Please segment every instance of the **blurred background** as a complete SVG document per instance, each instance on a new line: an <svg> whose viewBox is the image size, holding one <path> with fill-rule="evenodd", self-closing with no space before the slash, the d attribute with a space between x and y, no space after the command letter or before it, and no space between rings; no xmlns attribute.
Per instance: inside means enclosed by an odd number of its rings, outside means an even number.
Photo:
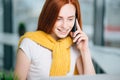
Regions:
<svg viewBox="0 0 120 80"><path fill-rule="evenodd" d="M83 24L83 31L88 35L89 39L89 44L92 56L92 57L96 71L97 74L104 74L102 73L109 74L120 74L120 28L120 0L79 0L81 7L82 16ZM24 34L24 32L29 31L35 31L37 27L38 19L40 13L42 8L45 1L46 0L0 0L0 71L4 71L2 70L9 71L14 70L15 62L16 58L17 48L18 41L20 36Z"/></svg>

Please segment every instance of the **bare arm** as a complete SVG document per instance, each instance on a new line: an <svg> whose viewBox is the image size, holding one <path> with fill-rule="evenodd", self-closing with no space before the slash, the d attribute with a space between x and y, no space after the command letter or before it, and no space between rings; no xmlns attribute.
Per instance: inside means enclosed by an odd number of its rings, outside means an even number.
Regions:
<svg viewBox="0 0 120 80"><path fill-rule="evenodd" d="M78 70L80 73L79 69L82 64L83 69L82 67L83 71L83 74L95 74L94 66L93 65L90 52L91 51L87 50L84 52L81 51L81 56L77 64L78 64L79 68L78 66Z"/></svg>
<svg viewBox="0 0 120 80"><path fill-rule="evenodd" d="M79 74L82 75L84 70L83 71L83 66L82 57L80 55L77 59L77 69Z"/></svg>
<svg viewBox="0 0 120 80"><path fill-rule="evenodd" d="M72 32L70 33L73 38L73 42L76 43L76 47L77 47L81 55L80 54L81 58L80 56L78 60L77 58L77 66L79 74L95 74L94 66L93 65L91 55L89 49L88 42L88 38L86 34L81 30L77 20L76 19L77 30L74 32Z"/></svg>
<svg viewBox="0 0 120 80"><path fill-rule="evenodd" d="M18 78L18 80L26 80L27 74L29 69L30 63L30 61L25 54L22 49L19 49L17 55L17 59L14 73L15 76L13 76Z"/></svg>

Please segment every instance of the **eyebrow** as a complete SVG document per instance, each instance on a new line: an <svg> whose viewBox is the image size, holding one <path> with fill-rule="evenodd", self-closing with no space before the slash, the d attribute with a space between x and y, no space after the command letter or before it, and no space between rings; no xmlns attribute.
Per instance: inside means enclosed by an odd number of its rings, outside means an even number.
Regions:
<svg viewBox="0 0 120 80"><path fill-rule="evenodd" d="M69 18L72 18L76 16L73 15L71 16L67 17ZM64 18L62 16L58 16L58 18Z"/></svg>

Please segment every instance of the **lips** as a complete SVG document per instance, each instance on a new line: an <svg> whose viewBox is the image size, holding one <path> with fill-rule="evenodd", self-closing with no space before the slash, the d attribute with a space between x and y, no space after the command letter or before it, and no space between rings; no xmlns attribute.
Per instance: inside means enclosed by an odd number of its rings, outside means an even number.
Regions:
<svg viewBox="0 0 120 80"><path fill-rule="evenodd" d="M64 30L58 29L57 29L60 33L65 35L66 33L67 35L68 30L62 31Z"/></svg>

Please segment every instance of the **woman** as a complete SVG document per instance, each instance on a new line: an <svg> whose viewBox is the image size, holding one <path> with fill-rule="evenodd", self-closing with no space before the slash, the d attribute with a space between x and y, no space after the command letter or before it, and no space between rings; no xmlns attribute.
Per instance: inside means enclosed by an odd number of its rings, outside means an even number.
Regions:
<svg viewBox="0 0 120 80"><path fill-rule="evenodd" d="M82 28L80 8L78 0L46 0L46 1L43 8L39 18L37 31L33 32L28 32L20 38L18 51L17 55L17 59L15 69L15 75L21 80L26 80L24 79L33 80L40 79L41 77L58 76L69 76L77 74L81 75L84 74L95 74L95 72L91 58L91 55L88 46L88 38L86 34L81 30ZM76 24L77 30L74 32L71 31L74 25L75 24Z"/></svg>

